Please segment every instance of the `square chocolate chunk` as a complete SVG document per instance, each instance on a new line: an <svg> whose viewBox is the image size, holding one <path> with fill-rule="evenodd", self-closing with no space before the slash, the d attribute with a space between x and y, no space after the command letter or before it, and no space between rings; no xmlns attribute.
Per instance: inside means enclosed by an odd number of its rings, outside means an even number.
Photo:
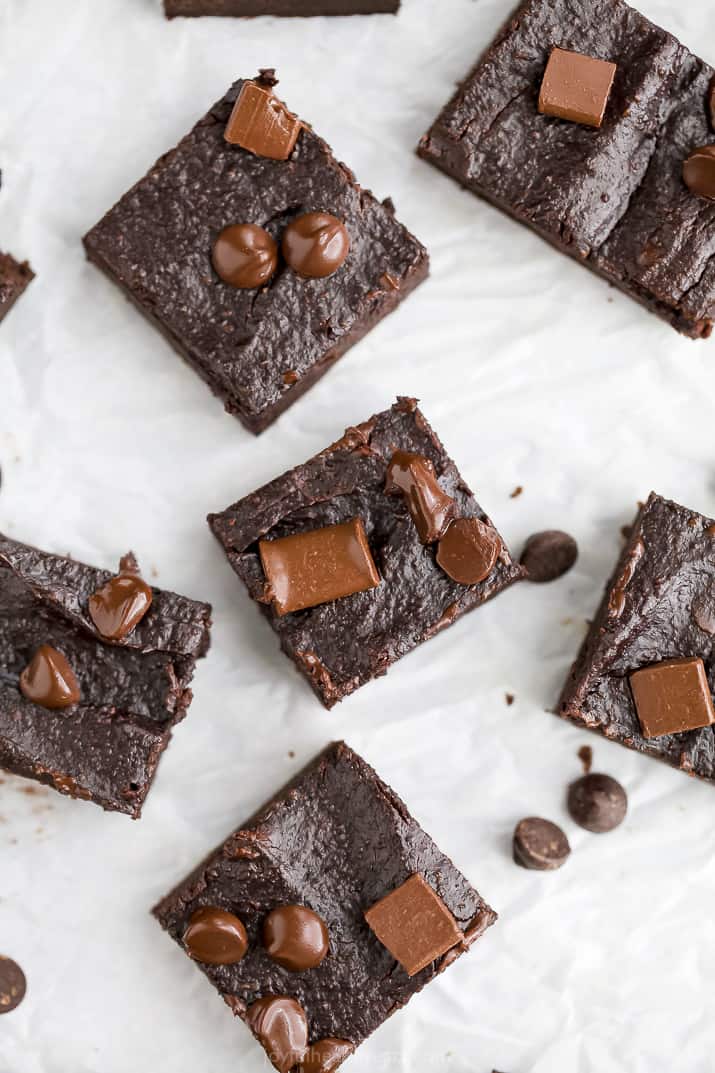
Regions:
<svg viewBox="0 0 715 1073"><path fill-rule="evenodd" d="M462 934L450 911L421 875L416 874L381 899L365 913L365 918L372 931L411 977L445 954L463 940Z"/></svg>
<svg viewBox="0 0 715 1073"><path fill-rule="evenodd" d="M708 781L715 781L715 728L712 724L712 695L715 683L715 522L653 493L639 514L588 635L565 686L558 713L573 722Z"/></svg>
<svg viewBox="0 0 715 1073"><path fill-rule="evenodd" d="M252 1028L278 1069L336 1069L339 1061L324 1068L316 1058L327 1049L343 1058L476 941L496 919L496 914L414 820L403 803L360 757L341 742L332 745L217 849L153 910L160 923L180 946L186 948L231 1009ZM364 912L417 875L453 921L450 945L411 977L367 925ZM290 930L290 916L324 925L317 949L300 948L305 929ZM190 923L195 929L199 909L203 932L201 948L186 934ZM227 913L234 922L230 945L224 941ZM283 917L281 929L267 926L268 915ZM282 964L289 945L294 958L291 971ZM307 961L316 967L299 969Z"/></svg>
<svg viewBox="0 0 715 1073"><path fill-rule="evenodd" d="M400 0L164 0L166 17L185 16L234 16L241 17L266 15L285 16L346 15L382 13L397 13L400 6Z"/></svg>
<svg viewBox="0 0 715 1073"><path fill-rule="evenodd" d="M27 262L19 263L10 254L0 253L0 321L2 321L34 277L34 273Z"/></svg>
<svg viewBox="0 0 715 1073"><path fill-rule="evenodd" d="M328 145L309 128L302 129L287 160L278 160L252 153L254 128L248 149L225 140L226 127L245 82L240 80L107 214L84 238L87 256L114 281L223 401L226 408L256 434L268 426L428 275L428 260L425 249L395 218L391 202L382 203L358 184L350 170L336 159ZM229 228L250 224L274 250L279 250L288 225L312 211L330 215L344 225L351 245L345 262L325 278L303 278L278 255L268 278L242 290L217 275L212 254L217 237ZM271 72L262 72L253 83L270 94L276 81Z"/></svg>
<svg viewBox="0 0 715 1073"><path fill-rule="evenodd" d="M209 648L210 606L136 581L148 595L137 622L137 607L121 593L113 602L112 574L21 544L0 534L0 769L40 781L72 797L91 800L105 808L138 818L174 726L185 716L193 696L189 687L197 661ZM136 612L130 620L119 621L125 609ZM93 597L101 592L101 608Z"/></svg>
<svg viewBox="0 0 715 1073"><path fill-rule="evenodd" d="M683 180L683 163L693 150L713 142L708 96L714 70L622 0L523 0L420 143L419 154L463 185L522 223L693 338L709 337L715 318L715 203L691 192ZM540 114L538 94L554 48L616 65L617 71L601 129Z"/></svg>
<svg viewBox="0 0 715 1073"><path fill-rule="evenodd" d="M615 64L559 48L554 48L548 61L539 96L539 111L543 114L599 128L601 126L617 69Z"/></svg>
<svg viewBox="0 0 715 1073"><path fill-rule="evenodd" d="M224 548L231 565L278 634L282 647L328 709L369 680L384 674L393 662L524 575L413 400L401 399L392 408L347 431L341 439L320 454L209 519L210 526ZM380 581L377 586L290 614L279 614L259 556L259 542L311 532L325 526L340 525L360 518ZM429 502L436 503L442 527L471 521L479 527L479 550L489 552L479 561L476 584L460 584L439 565L437 554L444 544L424 541L440 532L426 534L410 512L410 497L395 493L393 459L405 454L417 456L422 465L401 471L413 481L415 472L425 482L439 482ZM453 509L445 511L442 492L453 499ZM448 556L439 556L449 566Z"/></svg>

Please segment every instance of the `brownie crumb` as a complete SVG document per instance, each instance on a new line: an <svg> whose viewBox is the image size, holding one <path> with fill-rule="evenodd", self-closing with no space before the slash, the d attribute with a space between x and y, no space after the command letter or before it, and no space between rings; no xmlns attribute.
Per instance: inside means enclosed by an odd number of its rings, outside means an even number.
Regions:
<svg viewBox="0 0 715 1073"><path fill-rule="evenodd" d="M507 692L505 695L505 699L507 706L512 706L515 700L514 694Z"/></svg>
<svg viewBox="0 0 715 1073"><path fill-rule="evenodd" d="M590 773L592 767L593 757L593 751L590 745L585 745L580 747L577 754L582 764L584 774L586 775Z"/></svg>
<svg viewBox="0 0 715 1073"><path fill-rule="evenodd" d="M524 491L523 486L519 485L514 488L510 495L510 498L515 499L522 495L523 491Z"/></svg>

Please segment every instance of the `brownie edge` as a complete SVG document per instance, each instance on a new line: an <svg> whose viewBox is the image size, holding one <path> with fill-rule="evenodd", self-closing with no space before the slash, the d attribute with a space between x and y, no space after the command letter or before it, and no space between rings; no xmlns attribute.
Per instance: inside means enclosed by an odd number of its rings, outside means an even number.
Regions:
<svg viewBox="0 0 715 1073"><path fill-rule="evenodd" d="M400 0L164 0L165 13L168 19L178 16L220 16L251 17L268 15L290 17L360 15L385 13L396 14L400 6Z"/></svg>

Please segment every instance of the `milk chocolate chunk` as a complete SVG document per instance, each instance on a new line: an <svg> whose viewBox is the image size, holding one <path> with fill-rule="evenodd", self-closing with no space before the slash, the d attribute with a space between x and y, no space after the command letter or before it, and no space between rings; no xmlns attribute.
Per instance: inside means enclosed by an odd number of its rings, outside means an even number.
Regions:
<svg viewBox="0 0 715 1073"><path fill-rule="evenodd" d="M683 167L683 180L694 195L710 200L715 200L715 145L709 145L694 150L686 160Z"/></svg>
<svg viewBox="0 0 715 1073"><path fill-rule="evenodd" d="M105 638L111 640L121 640L128 636L145 616L152 603L153 596L151 588L139 575L134 556L126 556L120 564L120 573L111 579L88 598L88 608L90 616L100 634Z"/></svg>
<svg viewBox="0 0 715 1073"><path fill-rule="evenodd" d="M438 541L443 535L457 512L455 501L440 488L432 462L419 454L398 450L393 455L388 467L385 488L387 494L403 494L422 543L427 544Z"/></svg>
<svg viewBox="0 0 715 1073"><path fill-rule="evenodd" d="M238 289L256 289L265 285L275 273L278 261L278 248L272 237L265 229L257 225L243 223L229 226L220 232L213 246L212 261L215 271L223 281Z"/></svg>
<svg viewBox="0 0 715 1073"><path fill-rule="evenodd" d="M627 811L627 793L618 781L607 775L596 773L588 773L571 784L568 791L567 804L569 813L574 822L585 829L594 833L603 833L612 831L622 823Z"/></svg>
<svg viewBox="0 0 715 1073"><path fill-rule="evenodd" d="M457 582L464 585L475 585L486 579L494 569L502 547L497 531L477 518L461 518L452 522L438 545L437 562L447 575Z"/></svg>
<svg viewBox="0 0 715 1073"><path fill-rule="evenodd" d="M326 926L322 919L309 908L298 905L282 905L271 911L264 922L263 929L263 939L268 955L286 970L293 972L301 972L318 967L327 955L329 946L329 938Z"/></svg>
<svg viewBox="0 0 715 1073"><path fill-rule="evenodd" d="M348 522L269 541L259 540L259 553L268 584L268 594L280 616L315 606L377 587L380 583L380 577L371 554L362 520L356 517Z"/></svg>
<svg viewBox="0 0 715 1073"><path fill-rule="evenodd" d="M30 701L51 710L60 710L77 703L80 698L79 686L75 675L66 658L62 653L48 645L41 645L26 668L21 673L19 683L22 694Z"/></svg>
<svg viewBox="0 0 715 1073"><path fill-rule="evenodd" d="M513 837L513 857L516 864L531 870L556 870L565 863L571 852L567 837L560 827L550 821L537 817L527 817L517 824Z"/></svg>
<svg viewBox="0 0 715 1073"><path fill-rule="evenodd" d="M378 939L401 965L410 977L414 976L462 941L464 937L452 914L439 897L419 874L415 874L371 907L364 915L369 926Z"/></svg>
<svg viewBox="0 0 715 1073"><path fill-rule="evenodd" d="M248 80L243 86L227 123L224 134L225 140L251 152L258 156L281 161L287 160L293 151L302 127L301 121L293 114L275 97L270 88Z"/></svg>
<svg viewBox="0 0 715 1073"><path fill-rule="evenodd" d="M289 223L284 232L282 242L282 251L286 262L297 274L306 278L324 278L332 275L344 264L350 249L350 240L347 230L342 222L333 215L323 212L310 212L300 215Z"/></svg>
<svg viewBox="0 0 715 1073"><path fill-rule="evenodd" d="M306 1015L302 1007L295 999L284 996L267 996L258 1000L249 1007L246 1016L249 1025L264 1047L271 1062L280 1073L288 1073L293 1067L301 1062L306 1052L308 1043L308 1027Z"/></svg>
<svg viewBox="0 0 715 1073"><path fill-rule="evenodd" d="M19 1006L26 994L26 978L24 972L15 961L7 957L0 955L0 1015L11 1012Z"/></svg>
<svg viewBox="0 0 715 1073"><path fill-rule="evenodd" d="M650 739L669 734L676 734L709 726L715 723L715 711L704 662L699 657L664 661L648 666L630 675L630 684L644 737Z"/></svg>
<svg viewBox="0 0 715 1073"><path fill-rule="evenodd" d="M183 940L185 948L191 957L200 962L213 965L228 965L235 964L242 960L248 948L248 940L245 927L240 919L232 913L216 907L204 906L194 912L184 933Z"/></svg>
<svg viewBox="0 0 715 1073"><path fill-rule="evenodd" d="M300 1066L300 1073L334 1073L344 1060L352 1054L355 1048L351 1043L343 1039L331 1038L326 1038L310 1045Z"/></svg>
<svg viewBox="0 0 715 1073"><path fill-rule="evenodd" d="M617 68L616 64L556 47L551 53L542 82L539 99L539 113L598 128L601 127Z"/></svg>

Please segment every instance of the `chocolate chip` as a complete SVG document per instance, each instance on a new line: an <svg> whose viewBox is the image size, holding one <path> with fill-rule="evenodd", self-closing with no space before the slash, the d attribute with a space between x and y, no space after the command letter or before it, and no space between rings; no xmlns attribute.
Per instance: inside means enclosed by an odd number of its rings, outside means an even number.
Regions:
<svg viewBox="0 0 715 1073"><path fill-rule="evenodd" d="M578 544L568 533L556 530L537 532L528 538L521 556L521 563L526 569L530 581L541 583L552 581L562 576L572 568L578 557Z"/></svg>
<svg viewBox="0 0 715 1073"><path fill-rule="evenodd" d="M60 710L77 703L80 698L80 691L76 677L65 656L57 650L48 645L40 645L30 662L20 675L19 683L22 694L30 701L51 710Z"/></svg>
<svg viewBox="0 0 715 1073"><path fill-rule="evenodd" d="M263 1045L271 1061L280 1073L287 1073L304 1059L308 1043L308 1025L306 1015L302 1007L295 999L284 996L267 996L256 1001L248 1009L245 1016L249 1026Z"/></svg>
<svg viewBox="0 0 715 1073"><path fill-rule="evenodd" d="M18 1007L25 997L27 987L25 974L15 961L7 957L0 955L0 1014L9 1013Z"/></svg>
<svg viewBox="0 0 715 1073"><path fill-rule="evenodd" d="M715 145L708 145L694 150L686 160L683 166L683 178L690 191L697 196L710 200L715 200Z"/></svg>
<svg viewBox="0 0 715 1073"><path fill-rule="evenodd" d="M255 289L264 286L274 274L278 263L278 248L270 234L261 227L253 224L235 224L224 229L217 237L212 252L212 260L215 271L223 281L238 289Z"/></svg>
<svg viewBox="0 0 715 1073"><path fill-rule="evenodd" d="M486 579L493 570L502 549L500 538L493 528L476 518L462 518L452 522L438 545L437 554L437 562L449 577L462 585L475 585Z"/></svg>
<svg viewBox="0 0 715 1073"><path fill-rule="evenodd" d="M622 786L613 778L603 774L593 773L586 775L572 783L569 788L567 800L568 810L575 823L589 831L599 833L611 831L621 824L627 812L627 795Z"/></svg>
<svg viewBox="0 0 715 1073"><path fill-rule="evenodd" d="M559 827L550 821L535 817L522 819L515 829L513 839L513 854L515 863L525 868L535 870L554 870L560 868L570 855L570 847L567 837Z"/></svg>
<svg viewBox="0 0 715 1073"><path fill-rule="evenodd" d="M555 47L551 53L543 79L539 99L539 113L599 128L602 124L617 68L614 63Z"/></svg>
<svg viewBox="0 0 715 1073"><path fill-rule="evenodd" d="M226 965L235 964L242 960L248 948L248 940L246 930L241 920L232 913L216 907L206 906L198 909L193 913L183 936L183 943L190 956L196 960L210 965Z"/></svg>
<svg viewBox="0 0 715 1073"><path fill-rule="evenodd" d="M88 602L89 613L100 634L105 638L111 640L120 640L128 636L144 617L151 606L153 596L151 588L137 573L136 562L133 557L124 557L120 566L120 573L91 595Z"/></svg>
<svg viewBox="0 0 715 1073"><path fill-rule="evenodd" d="M308 908L298 905L282 905L271 911L263 923L263 941L269 956L281 966L291 972L301 972L315 968L320 965L328 953L329 943L328 931L324 922L317 914Z"/></svg>
<svg viewBox="0 0 715 1073"><path fill-rule="evenodd" d="M285 229L282 241L282 251L286 262L298 275L308 278L323 278L331 275L341 267L347 258L350 248L350 240L347 230L342 222L332 215L322 212L310 212L295 218Z"/></svg>
<svg viewBox="0 0 715 1073"><path fill-rule="evenodd" d="M243 84L224 132L225 140L259 156L281 161L287 160L293 151L302 127L301 121L294 115L273 95L271 82L263 75L257 82L248 81Z"/></svg>
<svg viewBox="0 0 715 1073"><path fill-rule="evenodd" d="M353 1044L345 1040L333 1038L327 1038L310 1045L299 1068L301 1073L333 1073L344 1060L352 1054L355 1048Z"/></svg>
<svg viewBox="0 0 715 1073"><path fill-rule="evenodd" d="M411 978L464 940L462 932L449 909L420 874L415 874L372 906L364 915L367 923L377 938Z"/></svg>
<svg viewBox="0 0 715 1073"><path fill-rule="evenodd" d="M399 450L393 454L387 470L385 489L387 495L402 494L418 532L420 541L424 544L435 542L441 538L457 510L455 500L441 489L432 462L421 455Z"/></svg>

